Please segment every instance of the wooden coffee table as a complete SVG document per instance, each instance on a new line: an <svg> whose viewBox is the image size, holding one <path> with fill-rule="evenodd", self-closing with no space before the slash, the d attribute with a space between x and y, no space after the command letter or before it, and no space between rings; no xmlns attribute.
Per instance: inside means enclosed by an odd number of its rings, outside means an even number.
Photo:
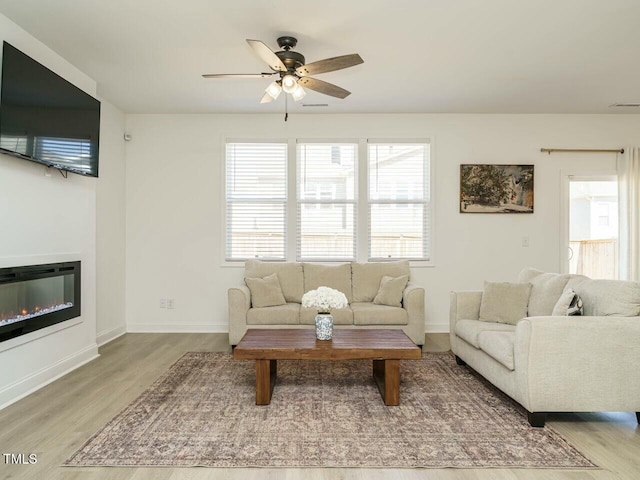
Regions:
<svg viewBox="0 0 640 480"><path fill-rule="evenodd" d="M277 360L340 360L369 359L373 360L373 376L386 406L399 405L400 359L421 359L421 349L412 342L402 330L369 329L333 329L333 340L316 340L315 329L249 329L234 350L234 359L251 359L256 361L256 405L269 405L277 375Z"/></svg>

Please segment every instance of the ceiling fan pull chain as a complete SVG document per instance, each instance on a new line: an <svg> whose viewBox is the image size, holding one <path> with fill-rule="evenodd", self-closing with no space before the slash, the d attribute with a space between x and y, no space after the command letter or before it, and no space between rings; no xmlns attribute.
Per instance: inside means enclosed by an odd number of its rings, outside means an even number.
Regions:
<svg viewBox="0 0 640 480"><path fill-rule="evenodd" d="M284 121L286 122L288 119L288 98L289 97L285 96L285 116Z"/></svg>

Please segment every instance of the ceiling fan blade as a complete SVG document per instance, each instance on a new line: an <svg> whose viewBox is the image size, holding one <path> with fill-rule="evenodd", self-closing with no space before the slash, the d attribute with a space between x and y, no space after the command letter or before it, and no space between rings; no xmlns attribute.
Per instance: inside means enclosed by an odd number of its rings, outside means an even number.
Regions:
<svg viewBox="0 0 640 480"><path fill-rule="evenodd" d="M262 104L269 103L273 101L274 99L269 93L265 93L260 102Z"/></svg>
<svg viewBox="0 0 640 480"><path fill-rule="evenodd" d="M296 73L301 76L313 75L323 73L339 70L363 63L363 59L357 54L351 54L329 58L304 65L297 68Z"/></svg>
<svg viewBox="0 0 640 480"><path fill-rule="evenodd" d="M257 54L264 62L268 64L271 69L275 71L285 71L288 69L286 67L279 57L265 44L261 41L257 40L246 39L247 43L252 47Z"/></svg>
<svg viewBox="0 0 640 480"><path fill-rule="evenodd" d="M343 99L352 93L344 89L335 85L324 81L309 77L303 77L298 80L298 84L315 91L323 94Z"/></svg>
<svg viewBox="0 0 640 480"><path fill-rule="evenodd" d="M274 74L276 72L268 72L270 73L248 74L203 74L202 77L207 78L263 78L268 77Z"/></svg>

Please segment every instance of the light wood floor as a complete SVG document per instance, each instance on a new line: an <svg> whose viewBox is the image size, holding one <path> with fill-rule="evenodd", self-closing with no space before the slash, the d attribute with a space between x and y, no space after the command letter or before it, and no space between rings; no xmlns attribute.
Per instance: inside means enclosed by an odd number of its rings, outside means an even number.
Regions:
<svg viewBox="0 0 640 480"><path fill-rule="evenodd" d="M640 479L640 430L632 413L576 414L551 414L547 423L602 468L595 470L495 469L260 469L170 468L94 468L60 467L61 463L89 437L132 401L186 351L230 351L225 334L127 334L101 348L99 358L0 412L0 453L37 453L36 465L6 465L0 456L0 479L156 480L217 479L241 480L264 479L304 480L327 479L331 480L432 479L452 480L505 479L545 480L550 479ZM448 350L448 336L441 334L427 336L426 352Z"/></svg>

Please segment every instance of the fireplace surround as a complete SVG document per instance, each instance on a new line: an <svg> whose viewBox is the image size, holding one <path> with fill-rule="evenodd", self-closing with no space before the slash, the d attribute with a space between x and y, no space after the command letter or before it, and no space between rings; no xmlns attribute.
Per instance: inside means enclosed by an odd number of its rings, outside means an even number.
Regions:
<svg viewBox="0 0 640 480"><path fill-rule="evenodd" d="M0 342L4 341L80 316L81 312L81 261L68 262L5 268L0 268Z"/></svg>

